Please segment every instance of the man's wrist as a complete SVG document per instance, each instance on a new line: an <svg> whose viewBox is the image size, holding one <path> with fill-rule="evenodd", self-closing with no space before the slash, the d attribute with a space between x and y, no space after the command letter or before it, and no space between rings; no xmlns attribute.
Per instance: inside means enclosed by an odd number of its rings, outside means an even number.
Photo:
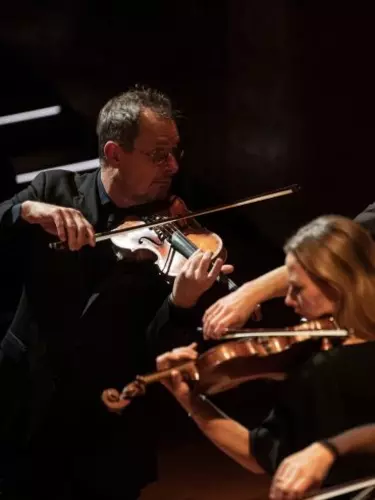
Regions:
<svg viewBox="0 0 375 500"><path fill-rule="evenodd" d="M27 221L28 221L27 219L29 212L30 200L27 200L25 201L19 205L19 217L24 220Z"/></svg>
<svg viewBox="0 0 375 500"><path fill-rule="evenodd" d="M173 295L173 291L169 296L168 300L169 304L176 308L181 309L189 309L195 306L197 301L193 302L194 301L187 301L187 302L176 299Z"/></svg>

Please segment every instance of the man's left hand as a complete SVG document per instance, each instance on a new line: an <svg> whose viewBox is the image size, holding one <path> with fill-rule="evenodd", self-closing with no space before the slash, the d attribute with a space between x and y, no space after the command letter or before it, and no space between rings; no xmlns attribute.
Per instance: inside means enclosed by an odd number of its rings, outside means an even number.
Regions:
<svg viewBox="0 0 375 500"><path fill-rule="evenodd" d="M233 266L224 264L221 258L216 259L211 268L212 256L212 252L204 252L198 249L185 263L179 275L175 278L171 299L174 304L178 307L186 308L190 308L194 306L203 293L207 291L214 283L220 272L227 274L233 272Z"/></svg>

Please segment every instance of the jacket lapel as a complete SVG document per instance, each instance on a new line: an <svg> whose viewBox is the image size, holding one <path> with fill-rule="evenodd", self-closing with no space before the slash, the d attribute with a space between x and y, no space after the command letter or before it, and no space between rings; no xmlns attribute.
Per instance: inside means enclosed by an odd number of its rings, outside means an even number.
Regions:
<svg viewBox="0 0 375 500"><path fill-rule="evenodd" d="M77 194L73 199L74 208L80 211L85 217L94 227L97 225L99 218L99 199L97 185L97 178L101 169L98 169L88 174L83 178L80 176L76 176Z"/></svg>

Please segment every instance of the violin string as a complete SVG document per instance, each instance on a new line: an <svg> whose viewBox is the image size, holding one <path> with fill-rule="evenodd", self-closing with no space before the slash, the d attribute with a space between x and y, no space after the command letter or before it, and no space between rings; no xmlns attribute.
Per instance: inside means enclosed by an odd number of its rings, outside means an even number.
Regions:
<svg viewBox="0 0 375 500"><path fill-rule="evenodd" d="M170 245L168 252L166 260L162 270L161 269L162 273L163 273L168 275L172 265L173 259L175 253L175 249L171 246Z"/></svg>
<svg viewBox="0 0 375 500"><path fill-rule="evenodd" d="M165 227L169 236L173 236L175 233L181 237L185 242L189 248L192 253L194 253L198 248L199 247L192 242L191 242L178 227L175 223L171 223L165 226ZM236 284L230 279L230 278L226 277L225 278L229 287L233 290L238 288Z"/></svg>
<svg viewBox="0 0 375 500"><path fill-rule="evenodd" d="M189 240L184 234L178 227L176 223L171 223L164 226L166 228L168 236L172 237L175 233L181 237L185 242L185 243L189 248L192 253L194 253L199 247ZM230 291L232 291L238 288L238 286L228 277L224 275L221 279L225 279L225 280Z"/></svg>
<svg viewBox="0 0 375 500"><path fill-rule="evenodd" d="M172 227L171 232L172 230L172 234L175 233L182 237L189 245L192 251L193 249L195 252L198 248L194 243L190 241L178 227L176 224L172 223L167 225Z"/></svg>
<svg viewBox="0 0 375 500"><path fill-rule="evenodd" d="M171 267L175 251L172 246L170 246L164 265L161 271L164 274L168 274ZM160 228L160 232L165 234L166 232L167 236L172 236L173 232L168 228L168 225L163 226L165 227ZM157 229L155 227L154 232L158 233Z"/></svg>
<svg viewBox="0 0 375 500"><path fill-rule="evenodd" d="M168 224L168 226L172 226L175 232L184 238L186 243L190 246L190 248L193 252L197 250L198 248L199 247L189 240L177 226L175 223L170 223L172 224ZM236 284L229 278L225 276L224 275L224 279L226 279L228 286L231 286L230 290L234 290L238 288Z"/></svg>
<svg viewBox="0 0 375 500"><path fill-rule="evenodd" d="M176 224L167 224L163 227L162 232L168 236L171 237L176 233L183 238L188 245L189 245L191 250L195 251L198 247L188 240L184 234L179 229ZM171 246L169 249L166 261L164 266L161 272L168 274L172 264L173 258L176 253L176 249ZM166 271L166 267L169 269Z"/></svg>
<svg viewBox="0 0 375 500"><path fill-rule="evenodd" d="M161 232L168 237L172 238L174 234L178 235L185 244L188 250L193 254L199 247L189 240L185 235L178 227L176 223L169 223L171 224L166 224L163 228ZM229 278L225 276L226 281L229 288L229 290L234 290L238 288L236 284ZM172 262L175 252L171 256L171 252L169 250L168 254L167 259L171 258L169 265L169 269L172 264ZM165 268L164 265L163 272ZM185 258L187 258L185 254Z"/></svg>
<svg viewBox="0 0 375 500"><path fill-rule="evenodd" d="M165 229L165 233L167 233L167 235L171 237L175 234L179 235L180 237L184 239L187 244L189 245L191 250L196 251L198 248L195 244L190 241L178 227L176 224L172 223L170 224L166 224L163 229Z"/></svg>

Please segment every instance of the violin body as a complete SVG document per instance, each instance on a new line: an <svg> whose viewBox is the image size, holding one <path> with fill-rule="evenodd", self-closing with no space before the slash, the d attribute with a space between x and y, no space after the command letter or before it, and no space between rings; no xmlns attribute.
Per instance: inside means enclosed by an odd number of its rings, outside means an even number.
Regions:
<svg viewBox="0 0 375 500"><path fill-rule="evenodd" d="M196 364L200 376L194 387L195 391L202 394L211 395L225 391L245 382L257 379L263 379L284 380L291 369L306 361L317 352L331 349L337 342L341 343L342 337L328 337L312 334L324 330L338 330L338 326L333 318L323 318L318 320L302 322L298 325L284 329L280 336L268 336L261 335L269 333L264 329L251 330L259 335L249 339L233 340L223 343L208 350L199 357ZM283 332L295 332L295 334L282 336Z"/></svg>
<svg viewBox="0 0 375 500"><path fill-rule="evenodd" d="M129 217L122 223L119 229L123 229L140 226L133 231L114 235L111 239L116 254L119 259L125 259L129 257L136 260L153 260L163 274L173 278L177 276L189 256L198 248L204 251L211 251L213 260L219 257L226 259L226 253L221 238L217 235L200 226L196 221L181 221L178 226L174 224L153 228L143 227L146 223L161 221L166 217L182 216L189 213L187 207L179 197L173 197L167 212L156 215L146 216L141 218Z"/></svg>
<svg viewBox="0 0 375 500"><path fill-rule="evenodd" d="M199 394L214 395L231 389L241 384L252 380L261 379L284 380L290 370L298 364L306 361L315 353L320 351L322 347L322 338L311 338L300 341L295 337L277 337L273 338L231 341L210 349L198 358L196 364L199 377L193 384L194 391Z"/></svg>

